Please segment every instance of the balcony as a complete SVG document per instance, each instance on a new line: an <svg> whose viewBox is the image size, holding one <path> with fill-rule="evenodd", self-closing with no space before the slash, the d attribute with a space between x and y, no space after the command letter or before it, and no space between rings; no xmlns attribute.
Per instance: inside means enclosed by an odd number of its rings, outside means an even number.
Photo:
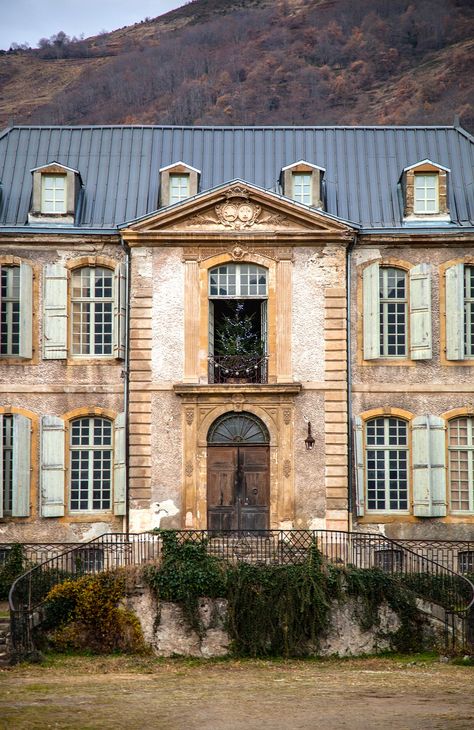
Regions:
<svg viewBox="0 0 474 730"><path fill-rule="evenodd" d="M217 355L208 357L208 371L209 383L220 384L245 383L268 383L268 356L254 355Z"/></svg>

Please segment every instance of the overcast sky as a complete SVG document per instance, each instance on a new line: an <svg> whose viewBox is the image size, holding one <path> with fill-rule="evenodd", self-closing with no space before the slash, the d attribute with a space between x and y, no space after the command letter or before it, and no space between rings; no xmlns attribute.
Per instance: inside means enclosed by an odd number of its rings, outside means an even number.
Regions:
<svg viewBox="0 0 474 730"><path fill-rule="evenodd" d="M175 8L185 5L188 0L0 0L0 49L8 49L13 42L21 44L26 42L34 48L42 37L49 37L61 30L70 36L78 36L82 33L87 37L98 33L103 30L111 31L126 25L130 25L147 17L154 18Z"/></svg>

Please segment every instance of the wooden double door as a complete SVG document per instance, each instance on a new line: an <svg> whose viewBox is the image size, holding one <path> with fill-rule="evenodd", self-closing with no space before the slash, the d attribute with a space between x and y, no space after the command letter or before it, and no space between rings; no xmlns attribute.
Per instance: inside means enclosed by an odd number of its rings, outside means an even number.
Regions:
<svg viewBox="0 0 474 730"><path fill-rule="evenodd" d="M269 445L208 445L208 476L207 483L208 529L221 531L234 530L250 531L269 529Z"/></svg>

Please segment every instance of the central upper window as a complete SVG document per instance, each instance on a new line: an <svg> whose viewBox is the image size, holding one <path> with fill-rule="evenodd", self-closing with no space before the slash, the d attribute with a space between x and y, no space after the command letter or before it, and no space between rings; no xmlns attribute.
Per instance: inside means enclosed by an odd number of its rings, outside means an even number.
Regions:
<svg viewBox="0 0 474 730"><path fill-rule="evenodd" d="M41 180L41 212L48 214L65 214L67 210L66 199L66 175L43 174Z"/></svg>
<svg viewBox="0 0 474 730"><path fill-rule="evenodd" d="M267 271L265 268L251 264L227 264L215 268L210 271L209 280L209 295L212 297L267 297Z"/></svg>
<svg viewBox="0 0 474 730"><path fill-rule="evenodd" d="M438 181L439 177L438 173L423 173L425 174L416 173L414 176L414 214L437 214L439 211L439 195L438 191L439 185Z"/></svg>
<svg viewBox="0 0 474 730"><path fill-rule="evenodd" d="M312 205L312 172L294 172L292 176L292 183L293 193L292 197L296 201L306 205Z"/></svg>
<svg viewBox="0 0 474 730"><path fill-rule="evenodd" d="M173 173L169 175L169 204L174 204L182 201L190 196L190 178L189 174L175 174Z"/></svg>

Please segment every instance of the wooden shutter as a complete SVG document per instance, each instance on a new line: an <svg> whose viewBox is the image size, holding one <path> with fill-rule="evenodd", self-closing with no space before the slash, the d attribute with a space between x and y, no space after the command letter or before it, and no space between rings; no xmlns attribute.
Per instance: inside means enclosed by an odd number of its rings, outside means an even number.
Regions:
<svg viewBox="0 0 474 730"><path fill-rule="evenodd" d="M126 417L124 412L117 415L114 424L114 497L113 502L115 515L126 515Z"/></svg>
<svg viewBox="0 0 474 730"><path fill-rule="evenodd" d="M68 277L66 268L58 264L50 264L45 266L44 273L43 306L43 359L67 359L67 281Z"/></svg>
<svg viewBox="0 0 474 730"><path fill-rule="evenodd" d="M29 516L30 512L31 446L31 420L22 414L15 414L13 417L13 447L12 480L13 484L12 507L12 516L21 517Z"/></svg>
<svg viewBox="0 0 474 730"><path fill-rule="evenodd" d="M380 295L379 272L379 263L374 263L365 268L363 272L363 341L364 359L368 360L380 358Z"/></svg>
<svg viewBox="0 0 474 730"><path fill-rule="evenodd" d="M215 324L214 319L214 302L211 300L209 300L209 313L208 336L208 355L213 356L214 354L214 328Z"/></svg>
<svg viewBox="0 0 474 730"><path fill-rule="evenodd" d="M127 272L125 263L120 263L115 267L114 282L114 347L113 352L115 357L121 359L125 359L126 341L127 285Z"/></svg>
<svg viewBox="0 0 474 730"><path fill-rule="evenodd" d="M64 515L65 446L64 442L65 426L64 421L56 416L46 415L41 418L41 501L43 517L55 517Z"/></svg>
<svg viewBox="0 0 474 730"><path fill-rule="evenodd" d="M461 263L450 267L445 271L446 297L446 319L445 323L446 337L446 358L449 360L463 360L465 355L464 336L464 265Z"/></svg>
<svg viewBox="0 0 474 730"><path fill-rule="evenodd" d="M356 514L363 517L365 510L365 490L364 467L364 450L363 427L362 419L358 416L354 417L353 438L355 466L356 490Z"/></svg>
<svg viewBox="0 0 474 730"><path fill-rule="evenodd" d="M33 290L33 271L31 266L27 263L21 262L20 267L20 332L19 357L27 359L31 359L32 355L32 330Z"/></svg>
<svg viewBox="0 0 474 730"><path fill-rule="evenodd" d="M446 516L446 485L445 462L445 425L443 419L430 415L416 417L412 422L413 491L414 515L420 517Z"/></svg>
<svg viewBox="0 0 474 730"><path fill-rule="evenodd" d="M429 264L421 264L410 270L410 342L411 358L415 360L424 360L432 358L432 334L431 311L431 277Z"/></svg>

